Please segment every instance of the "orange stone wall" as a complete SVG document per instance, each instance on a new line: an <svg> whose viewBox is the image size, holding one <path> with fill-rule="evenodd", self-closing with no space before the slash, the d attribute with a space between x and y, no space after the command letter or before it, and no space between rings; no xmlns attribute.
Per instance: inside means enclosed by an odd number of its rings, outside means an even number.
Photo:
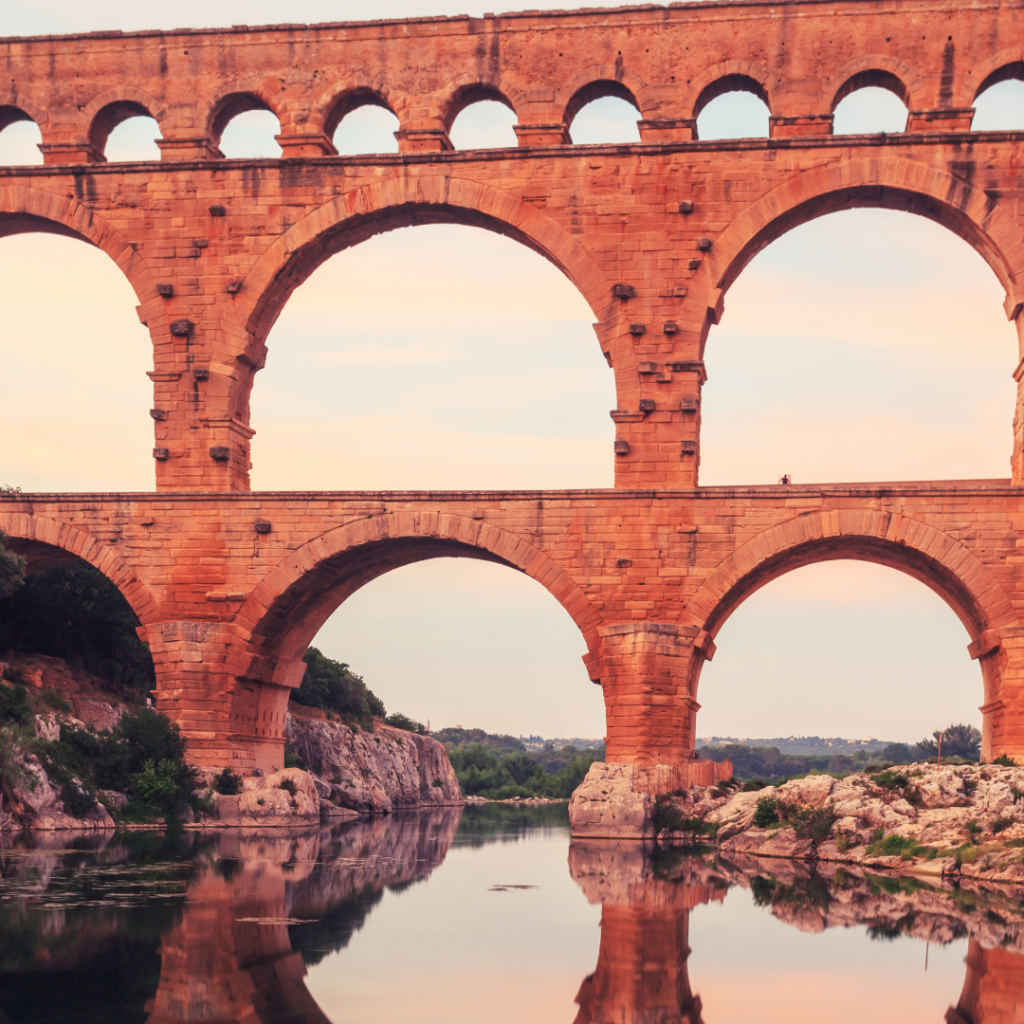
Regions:
<svg viewBox="0 0 1024 1024"><path fill-rule="evenodd" d="M1010 481L724 490L698 487L701 393L707 332L724 315L726 290L757 251L794 226L834 210L873 205L919 213L948 227L984 256L1005 291L1005 313L1020 329L1024 305L1023 132L969 133L974 97L988 84L1021 71L1022 10L1011 6L789 0L778 4L711 3L465 18L0 40L0 126L29 117L43 132L44 167L0 167L0 236L34 230L71 235L104 249L131 282L153 343L153 442L157 492L149 495L0 495L0 525L36 566L64 552L86 558L111 576L136 607L158 668L158 704L183 724L196 760L209 765L280 766L288 691L302 680L301 653L331 612L361 585L391 568L438 554L489 558L528 572L560 600L581 629L590 676L605 689L610 761L679 765L693 746L700 669L726 616L755 588L801 564L843 556L878 561L914 575L941 593L962 619L979 663L986 753L1024 754L1024 666L1018 538L1024 522L1024 417L1017 403ZM615 376L615 490L566 492L249 494L251 388L265 362L273 324L293 290L331 255L385 230L432 221L476 225L505 234L545 255L574 282L594 311L597 348ZM736 87L755 92L771 107L771 138L704 143L695 137L695 117L712 97ZM891 88L909 105L906 133L833 138L831 114L843 95L866 84ZM343 114L366 102L386 105L399 116L399 154L338 157L329 138ZM572 119L584 103L603 94L631 98L640 115L640 144L577 147L571 144ZM452 151L447 129L465 104L497 96L517 111L517 148ZM231 116L258 107L279 115L282 160L224 160L217 143ZM103 151L113 126L143 112L160 123L161 162L106 164Z"/></svg>

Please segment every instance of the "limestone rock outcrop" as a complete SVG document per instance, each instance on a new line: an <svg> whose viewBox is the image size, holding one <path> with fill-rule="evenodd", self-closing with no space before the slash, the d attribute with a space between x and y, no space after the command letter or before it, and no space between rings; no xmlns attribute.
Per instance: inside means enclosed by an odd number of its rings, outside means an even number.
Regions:
<svg viewBox="0 0 1024 1024"><path fill-rule="evenodd" d="M373 732L357 730L305 708L293 710L287 717L286 734L294 751L312 775L326 812L332 807L362 814L390 813L396 810L418 807L462 805L463 799L458 782L443 745L429 736L421 736L377 723Z"/></svg>

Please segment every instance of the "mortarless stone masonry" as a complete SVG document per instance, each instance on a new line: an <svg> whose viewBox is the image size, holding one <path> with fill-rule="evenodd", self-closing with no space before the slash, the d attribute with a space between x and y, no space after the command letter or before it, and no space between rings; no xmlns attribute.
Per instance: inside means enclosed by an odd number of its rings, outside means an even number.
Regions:
<svg viewBox="0 0 1024 1024"><path fill-rule="evenodd" d="M280 765L287 692L301 680L301 654L327 616L358 587L391 568L436 555L484 557L528 572L560 600L582 630L590 676L604 688L610 762L679 765L693 747L699 672L727 615L753 590L794 567L839 556L880 562L911 574L940 593L962 619L983 672L984 753L1024 756L1024 586L1018 543L1024 523L1024 418L1018 398L1010 480L816 487L698 488L703 348L732 282L761 247L801 222L841 208L878 206L920 213L950 228L983 255L1006 291L1005 310L1021 334L1024 276L1020 173L1024 132L969 133L974 97L995 80L1024 76L1024 8L1008 3L977 9L943 0L790 0L779 3L712 3L399 21L0 40L0 126L28 118L41 127L45 167L0 167L0 235L39 230L74 235L105 250L130 280L153 343L155 493L128 495L1 495L0 526L35 567L62 557L81 556L110 575L134 605L158 669L157 704L182 724L199 764ZM464 223L499 231L544 254L572 280L594 310L599 348L616 378L615 491L250 494L249 396L270 329L292 291L332 254L385 230L428 222ZM710 98L734 88L757 93L771 108L771 138L706 143L695 138L695 117ZM832 112L843 95L867 85L889 87L909 105L906 133L833 138ZM517 112L518 149L453 152L447 130L465 104L498 97ZM399 154L338 158L329 139L342 116L365 102L387 106L399 116ZM605 94L632 99L640 112L640 145L572 146L572 118L585 102ZM223 160L217 143L231 116L251 108L271 109L280 119L283 160ZM107 165L102 152L113 126L137 114L151 114L160 125L161 162Z"/></svg>

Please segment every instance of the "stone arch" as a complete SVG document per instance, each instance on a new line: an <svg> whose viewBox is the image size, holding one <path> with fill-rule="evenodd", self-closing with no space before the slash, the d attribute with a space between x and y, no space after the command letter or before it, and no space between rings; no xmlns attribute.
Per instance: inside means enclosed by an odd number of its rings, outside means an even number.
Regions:
<svg viewBox="0 0 1024 1024"><path fill-rule="evenodd" d="M696 119L707 104L719 96L731 91L747 91L760 98L768 108L770 113L774 113L776 107L775 96L780 84L777 78L765 67L752 61L731 60L718 63L706 69L688 84L688 98L683 105L687 117Z"/></svg>
<svg viewBox="0 0 1024 1024"><path fill-rule="evenodd" d="M10 104L0 104L0 133L12 124L25 121L30 121L38 125L42 123L30 111L24 101Z"/></svg>
<svg viewBox="0 0 1024 1024"><path fill-rule="evenodd" d="M825 84L826 95L831 92L829 111L833 112L844 97L862 88L875 87L886 89L896 95L909 109L922 109L928 106L924 93L927 84L909 65L896 57L879 54L870 54L858 58L845 65Z"/></svg>
<svg viewBox="0 0 1024 1024"><path fill-rule="evenodd" d="M393 569L436 557L470 557L495 562L520 571L539 582L561 605L577 625L589 650L598 643L599 612L567 572L529 541L486 523L453 513L410 511L372 515L334 528L295 550L266 577L247 599L234 620L235 629L247 648L228 668L237 678L280 686L296 685L303 673L302 656L322 624L350 596L367 583Z"/></svg>
<svg viewBox="0 0 1024 1024"><path fill-rule="evenodd" d="M980 95L993 85L1006 80L1016 79L1024 81L1024 47L1017 47L1001 51L987 60L980 63L968 73L963 87L965 92L961 98L962 106L973 106Z"/></svg>
<svg viewBox="0 0 1024 1024"><path fill-rule="evenodd" d="M482 78L478 75L468 74L455 81L441 102L442 119L446 130L450 131L458 115L469 106L480 101L496 101L510 109L513 113L517 113L517 108L522 106L524 98L518 89L511 87L497 75Z"/></svg>
<svg viewBox="0 0 1024 1024"><path fill-rule="evenodd" d="M218 145L221 137L228 123L239 114L254 110L264 110L273 113L281 122L281 113L277 106L271 102L266 90L260 87L248 88L231 85L220 90L211 98L205 118L205 132L214 144Z"/></svg>
<svg viewBox="0 0 1024 1024"><path fill-rule="evenodd" d="M34 559L47 563L66 559L53 557L51 551L63 552L87 562L111 580L128 602L143 626L159 621L161 616L159 606L146 586L141 582L132 566L117 554L111 546L68 524L28 513L12 512L0 512L0 529L11 542L10 548L26 557L30 564Z"/></svg>
<svg viewBox="0 0 1024 1024"><path fill-rule="evenodd" d="M562 119L567 129L571 129L572 122L583 107L594 100L608 96L612 96L623 99L635 106L643 118L649 116L657 105L648 85L640 76L624 67L618 60L613 64L591 66L573 77L556 95L554 106L563 110Z"/></svg>
<svg viewBox="0 0 1024 1024"><path fill-rule="evenodd" d="M755 591L789 571L823 561L849 559L874 562L905 573L925 584L946 602L962 622L972 641L967 648L972 658L979 659L984 690L983 758L992 756L994 742L1001 743L1001 724L992 721L1004 703L1002 696L1002 675L1007 662L1004 639L1019 645L1020 619L998 578L959 541L921 521L897 512L836 509L828 512L811 512L772 527L743 544L706 579L686 609L686 616L706 639L701 645L702 656L692 659L688 691L695 696L704 658L714 654L713 638L730 615Z"/></svg>
<svg viewBox="0 0 1024 1024"><path fill-rule="evenodd" d="M802 172L781 183L742 213L715 241L708 258L704 260L697 278L706 286L710 323L717 322L723 307L724 294L753 257L775 239L801 224L837 210L861 207L879 207L916 213L938 222L968 242L988 263L1007 292L1007 311L1024 297L1018 277L1024 266L1024 240L1012 218L983 192L964 179L903 158L888 156L878 159L863 159L829 165Z"/></svg>
<svg viewBox="0 0 1024 1024"><path fill-rule="evenodd" d="M413 224L456 223L482 227L513 238L547 258L569 278L602 321L612 310L611 283L589 252L553 219L512 194L481 184L436 173L419 177L406 176L339 196L300 220L268 249L243 283L236 310L235 328L225 331L225 342L236 349L222 361L230 364L236 355L253 368L262 365L265 350L263 342L292 292L329 257L378 233ZM617 371L622 366L635 366L635 354L628 337L611 342L611 359ZM251 386L251 374L244 386Z"/></svg>
<svg viewBox="0 0 1024 1024"><path fill-rule="evenodd" d="M350 113L363 106L376 106L398 115L397 111L391 101L386 87L360 83L331 89L316 105L311 115L311 127L321 128L328 138L332 138L343 119Z"/></svg>
<svg viewBox="0 0 1024 1024"><path fill-rule="evenodd" d="M139 116L151 117L156 120L163 135L167 113L166 106L147 93L131 86L123 86L108 91L94 98L82 112L81 117L84 128L84 138L98 153L103 154L110 134L120 123L132 117Z"/></svg>
<svg viewBox="0 0 1024 1024"><path fill-rule="evenodd" d="M0 187L0 237L30 232L49 232L79 239L100 248L114 261L129 281L141 303L149 300L159 302L149 268L144 259L119 231L92 210L64 197L17 185Z"/></svg>

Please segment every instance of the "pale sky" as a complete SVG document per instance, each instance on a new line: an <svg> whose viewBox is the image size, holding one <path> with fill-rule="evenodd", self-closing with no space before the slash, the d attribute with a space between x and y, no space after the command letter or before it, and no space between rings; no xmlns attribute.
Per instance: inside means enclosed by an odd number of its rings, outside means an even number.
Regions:
<svg viewBox="0 0 1024 1024"><path fill-rule="evenodd" d="M611 485L614 390L583 299L551 264L511 240L470 228L431 226L390 233L333 258L294 294L268 340L268 365L257 377L252 404L254 488L578 487ZM885 211L856 211L824 217L781 238L754 260L727 294L725 316L708 341L701 477L704 484L773 482L786 471L798 482L1008 477L1017 345L995 276L967 244L922 218ZM966 653L967 635L950 609L922 584L876 565L833 563L797 571L756 593L724 626L700 687L699 735L821 734L915 739L955 719L980 723L981 675ZM445 559L400 569L363 588L332 617L315 642L328 654L350 663L389 706L437 726L460 724L519 734L601 736L604 732L602 696L581 667L584 644L563 609L533 580L488 563ZM0 481L32 490L147 490L152 488L151 355L130 288L108 257L78 241L42 234L0 239L0 360ZM79 4L56 0L0 7L0 34L280 22L279 3ZM297 0L287 8L291 22L485 11L468 3L322 3ZM723 96L701 115L701 138L766 134L768 114L752 96ZM891 94L864 89L837 110L836 131L900 131L906 110ZM577 142L636 140L636 112L619 100L603 100L586 109L572 128ZM452 135L460 148L513 144L511 111L482 103L461 114ZM336 140L343 153L394 150L392 117L368 107L342 123ZM276 155L274 116L253 112L234 121L223 141L229 155ZM1024 127L1024 86L1007 81L981 99L976 127ZM142 118L124 123L110 138L109 158L156 158L155 125ZM18 123L0 134L0 163L38 162L34 125Z"/></svg>

